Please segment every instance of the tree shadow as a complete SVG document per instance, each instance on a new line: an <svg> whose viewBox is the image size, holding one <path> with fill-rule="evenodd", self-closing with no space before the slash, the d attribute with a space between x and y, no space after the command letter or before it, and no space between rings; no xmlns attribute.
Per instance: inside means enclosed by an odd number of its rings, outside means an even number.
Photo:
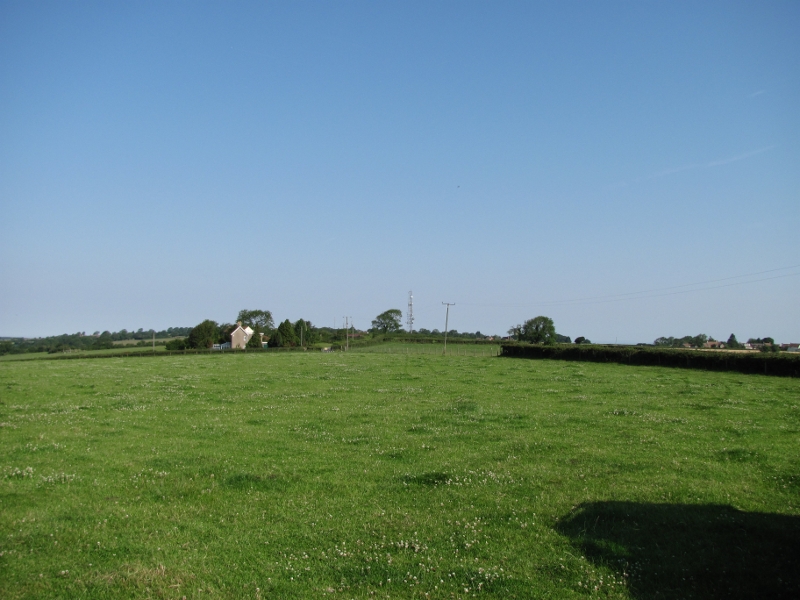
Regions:
<svg viewBox="0 0 800 600"><path fill-rule="evenodd" d="M555 529L568 536L587 558L596 564L612 568L627 581L633 598L695 598L712 599L745 598L800 598L800 517L774 514L742 512L728 505L687 505L605 501L582 504L563 518Z"/></svg>

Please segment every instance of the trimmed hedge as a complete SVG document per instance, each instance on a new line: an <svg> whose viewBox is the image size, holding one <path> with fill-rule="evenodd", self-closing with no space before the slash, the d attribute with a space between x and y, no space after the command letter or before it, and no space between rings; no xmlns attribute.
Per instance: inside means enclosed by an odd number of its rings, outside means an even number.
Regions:
<svg viewBox="0 0 800 600"><path fill-rule="evenodd" d="M800 356L766 353L741 353L721 351L699 351L642 347L599 346L593 345L558 345L548 346L517 343L506 343L501 345L501 357L598 362L609 362L632 365L659 366L770 375L775 376L800 377Z"/></svg>

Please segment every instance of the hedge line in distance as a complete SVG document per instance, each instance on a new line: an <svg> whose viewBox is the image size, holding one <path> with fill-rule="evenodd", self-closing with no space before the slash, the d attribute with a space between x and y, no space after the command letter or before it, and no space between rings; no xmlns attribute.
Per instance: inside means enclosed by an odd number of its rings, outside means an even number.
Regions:
<svg viewBox="0 0 800 600"><path fill-rule="evenodd" d="M548 346L519 343L506 343L501 345L501 357L598 362L611 362L631 365L660 366L718 371L730 371L751 374L762 374L775 376L800 377L800 356L766 353L739 353L720 351L700 351L639 347L597 346L593 345L558 345Z"/></svg>

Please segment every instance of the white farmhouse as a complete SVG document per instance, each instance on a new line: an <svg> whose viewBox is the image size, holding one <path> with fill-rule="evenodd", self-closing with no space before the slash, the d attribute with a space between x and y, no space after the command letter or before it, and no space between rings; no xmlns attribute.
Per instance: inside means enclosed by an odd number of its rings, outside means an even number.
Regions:
<svg viewBox="0 0 800 600"><path fill-rule="evenodd" d="M254 332L249 326L243 328L241 322L237 322L237 326L231 334L231 349L244 349Z"/></svg>

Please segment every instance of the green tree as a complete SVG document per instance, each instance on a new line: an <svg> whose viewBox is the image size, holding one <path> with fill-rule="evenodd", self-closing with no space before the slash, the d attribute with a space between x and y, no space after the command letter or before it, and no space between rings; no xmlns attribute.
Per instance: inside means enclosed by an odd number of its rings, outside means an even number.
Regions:
<svg viewBox="0 0 800 600"><path fill-rule="evenodd" d="M315 327L310 322L300 319L293 325L295 334L299 342L306 346L316 343L319 339L319 335Z"/></svg>
<svg viewBox="0 0 800 600"><path fill-rule="evenodd" d="M110 332L106 331L95 340L90 349L96 350L103 349L110 349L114 347L112 336Z"/></svg>
<svg viewBox="0 0 800 600"><path fill-rule="evenodd" d="M699 334L693 338L688 342L693 346L697 348L702 348L709 339L706 334Z"/></svg>
<svg viewBox="0 0 800 600"><path fill-rule="evenodd" d="M219 325L218 330L219 331L218 338L218 343L224 343L231 342L231 335L237 327L237 325L227 323Z"/></svg>
<svg viewBox="0 0 800 600"><path fill-rule="evenodd" d="M216 342L219 337L219 328L217 323L212 320L205 320L192 329L187 339L187 343L188 347L202 349L209 348Z"/></svg>
<svg viewBox="0 0 800 600"><path fill-rule="evenodd" d="M261 333L260 329L256 326L252 335L246 344L246 348L257 349L261 349L262 347L261 337Z"/></svg>
<svg viewBox="0 0 800 600"><path fill-rule="evenodd" d="M243 327L249 326L254 330L258 329L263 332L270 332L274 327L273 317L270 311L260 310L252 310L242 309L237 316L237 321L241 322Z"/></svg>
<svg viewBox="0 0 800 600"><path fill-rule="evenodd" d="M294 325L287 319L278 326L277 333L279 333L281 337L281 346L297 346L300 342L300 340L294 332Z"/></svg>
<svg viewBox="0 0 800 600"><path fill-rule="evenodd" d="M401 330L402 311L396 309L390 309L378 315L372 322L372 328L384 334L397 332Z"/></svg>
<svg viewBox="0 0 800 600"><path fill-rule="evenodd" d="M524 322L521 326L518 339L532 343L551 344L555 343L556 339L556 332L553 320L551 318L543 316L538 316Z"/></svg>
<svg viewBox="0 0 800 600"><path fill-rule="evenodd" d="M733 332L729 337L727 341L726 346L731 349L739 349L743 347L743 345L737 341L735 334L734 336Z"/></svg>
<svg viewBox="0 0 800 600"><path fill-rule="evenodd" d="M280 330L273 330L270 335L268 343L268 347L273 348L283 347L283 337Z"/></svg>

